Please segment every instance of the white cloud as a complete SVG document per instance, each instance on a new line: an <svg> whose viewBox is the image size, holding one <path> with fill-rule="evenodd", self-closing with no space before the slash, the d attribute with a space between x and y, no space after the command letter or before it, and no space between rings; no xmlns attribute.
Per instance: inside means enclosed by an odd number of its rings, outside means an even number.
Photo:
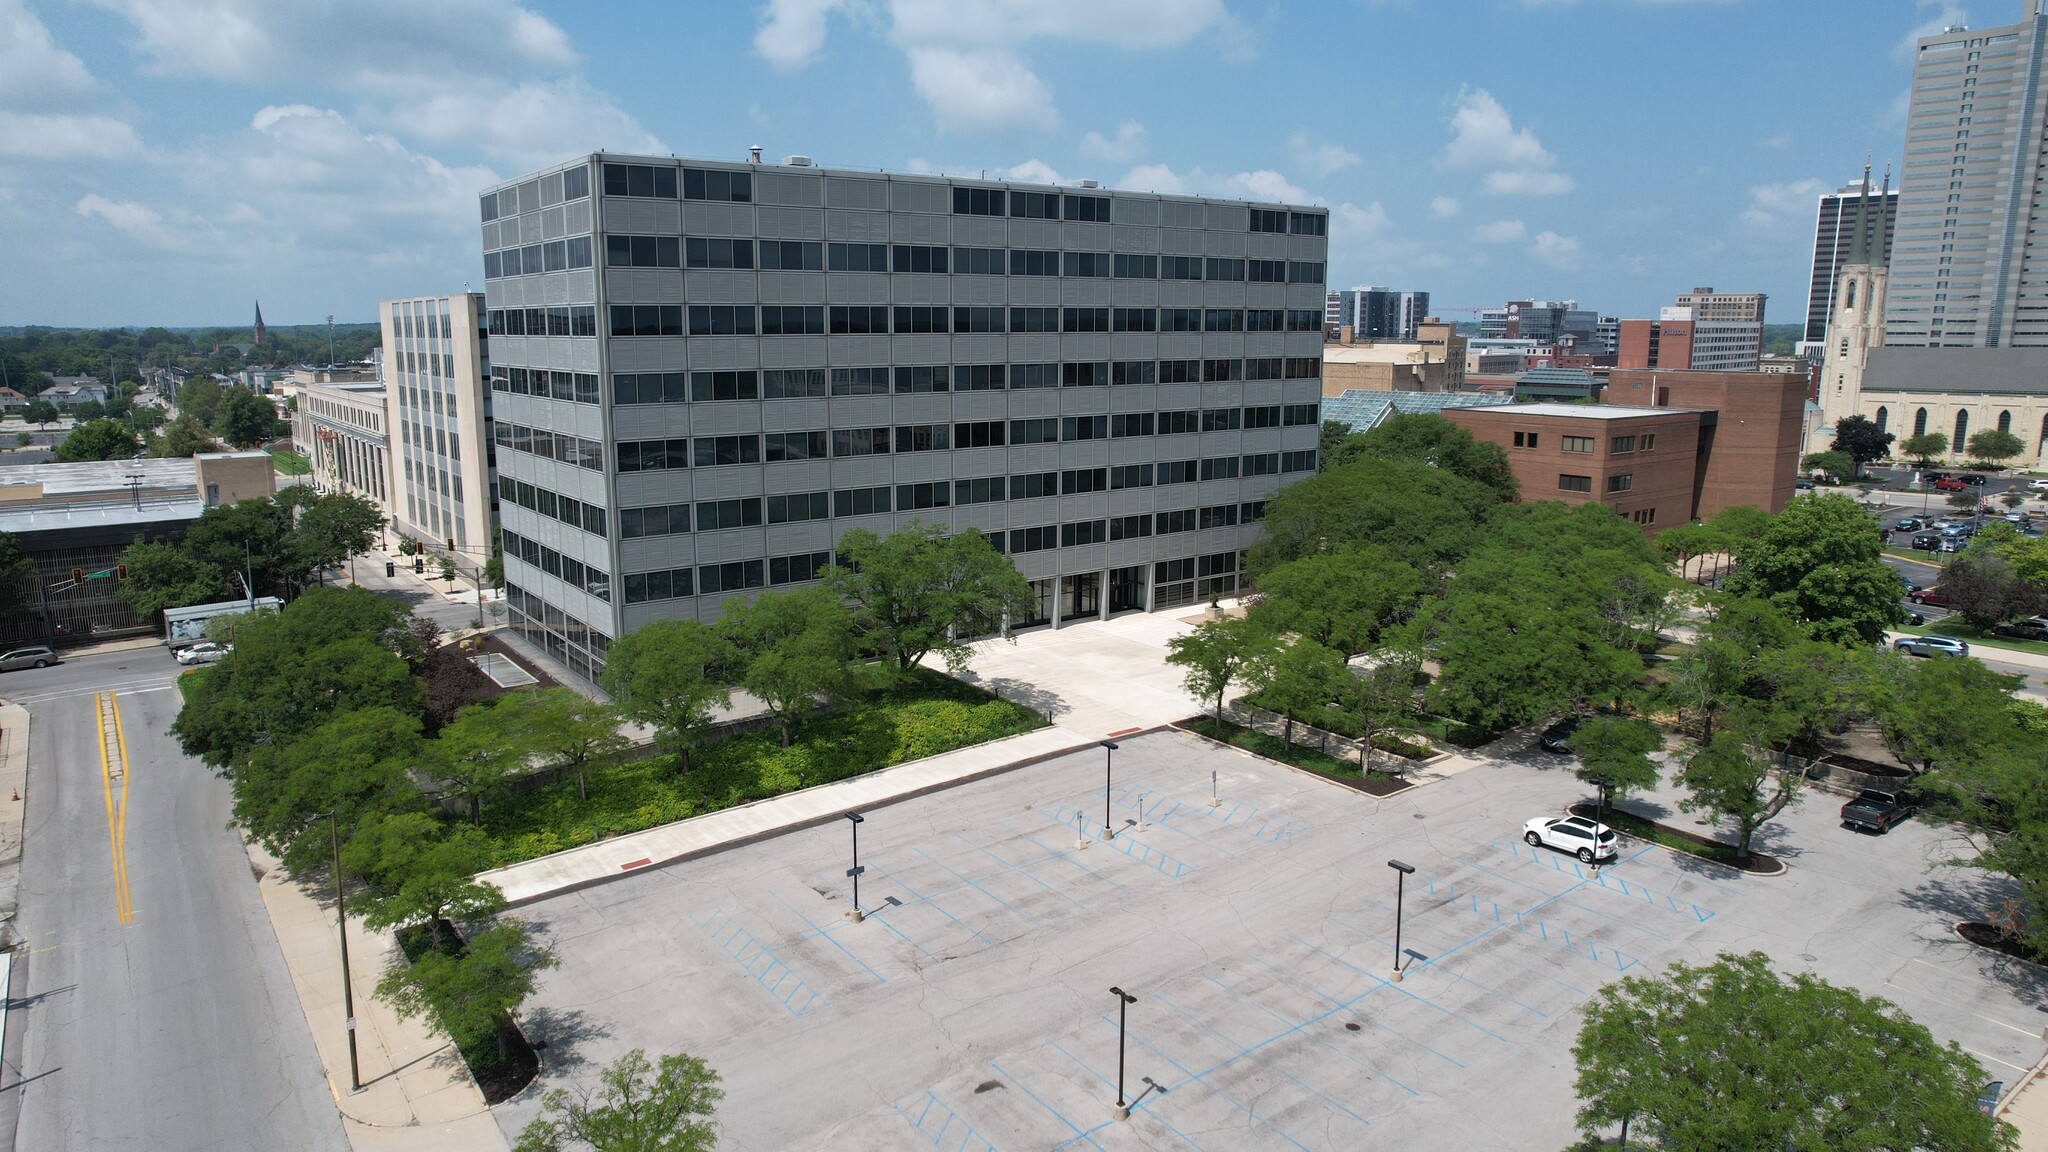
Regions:
<svg viewBox="0 0 2048 1152"><path fill-rule="evenodd" d="M753 41L756 52L778 68L793 69L807 65L822 48L825 38L827 16L844 7L844 0L771 0L760 12L761 25Z"/></svg>
<svg viewBox="0 0 2048 1152"><path fill-rule="evenodd" d="M970 52L950 47L921 47L909 53L914 88L932 109L939 132L985 133L1018 130L1049 130L1058 126L1059 116L1049 90L1027 66L1010 54L994 50Z"/></svg>
<svg viewBox="0 0 2048 1152"><path fill-rule="evenodd" d="M0 107L29 111L77 109L96 91L96 82L76 55L58 47L41 21L18 0L0 0Z"/></svg>
<svg viewBox="0 0 2048 1152"><path fill-rule="evenodd" d="M1451 168L1485 170L1485 190L1500 195L1551 195L1570 191L1575 185L1569 176L1555 171L1557 160L1528 128L1517 129L1503 106L1485 89L1465 89L1460 92L1451 121L1453 137L1443 152L1442 162Z"/></svg>
<svg viewBox="0 0 2048 1152"><path fill-rule="evenodd" d="M129 123L108 116L91 114L37 114L0 111L0 155L39 160L116 159L132 156L140 152L142 146Z"/></svg>
<svg viewBox="0 0 2048 1152"><path fill-rule="evenodd" d="M510 89L476 91L450 90L438 92L406 105L402 124L409 135L438 143L455 145L472 144L521 168L535 168L597 149L646 154L666 153L668 149L607 97L590 90L582 81L573 78L546 82L527 82Z"/></svg>
<svg viewBox="0 0 2048 1152"><path fill-rule="evenodd" d="M1461 208L1461 204L1456 198L1445 196L1437 196L1431 200L1430 208L1432 215L1439 219L1446 219L1456 216Z"/></svg>
<svg viewBox="0 0 2048 1152"><path fill-rule="evenodd" d="M1503 220L1484 224L1473 230L1473 238L1481 243L1500 244L1518 241L1527 235L1526 225L1521 220Z"/></svg>
<svg viewBox="0 0 2048 1152"><path fill-rule="evenodd" d="M1916 7L1921 11L1931 13L1902 37L1892 50L1893 59L1910 62L1915 56L1918 38L1939 34L1947 27L1969 24L1968 10L1954 0L1916 0Z"/></svg>
<svg viewBox="0 0 2048 1152"><path fill-rule="evenodd" d="M995 177L1019 182L1043 184L1063 184L1067 182L1058 172L1040 160L1034 158L1009 168L996 170Z"/></svg>
<svg viewBox="0 0 2048 1152"><path fill-rule="evenodd" d="M1317 198L1310 193L1294 185L1279 173L1271 170L1238 173L1231 179L1231 185L1245 198L1294 204L1307 204L1315 202Z"/></svg>
<svg viewBox="0 0 2048 1152"><path fill-rule="evenodd" d="M1190 192L1186 182L1166 164L1148 164L1132 168L1115 186L1122 188L1171 195L1184 195Z"/></svg>
<svg viewBox="0 0 2048 1152"><path fill-rule="evenodd" d="M1080 151L1085 156L1111 163L1130 163L1144 151L1144 126L1137 121L1127 120L1119 124L1114 138L1106 138L1094 131L1088 132L1081 141Z"/></svg>
<svg viewBox="0 0 2048 1152"><path fill-rule="evenodd" d="M1361 164L1361 159L1358 154L1336 143L1316 143L1305 133L1298 133L1289 140L1290 152L1298 164L1322 177L1327 177L1338 171Z"/></svg>
<svg viewBox="0 0 2048 1152"><path fill-rule="evenodd" d="M81 217L101 219L114 228L140 242L159 249L173 249L185 247L189 242L188 237L168 227L160 213L145 205L131 201L117 201L95 194L88 194L77 201L74 211Z"/></svg>
<svg viewBox="0 0 2048 1152"><path fill-rule="evenodd" d="M1322 198L1293 184L1277 171L1265 169L1228 175L1209 172L1197 166L1180 174L1165 164L1136 165L1115 186L1132 190L1181 195L1202 195L1215 197L1306 204L1324 203Z"/></svg>
<svg viewBox="0 0 2048 1152"><path fill-rule="evenodd" d="M1740 216L1744 223L1756 229L1773 229L1792 223L1810 226L1817 209L1817 198L1829 190L1829 185L1818 179L1809 179L1758 186L1750 188L1751 205Z"/></svg>
<svg viewBox="0 0 2048 1152"><path fill-rule="evenodd" d="M1793 136L1787 132L1781 132L1759 142L1760 147L1773 150L1782 150L1790 147L1793 142Z"/></svg>
<svg viewBox="0 0 2048 1152"><path fill-rule="evenodd" d="M1365 240L1385 235L1391 230L1391 223L1382 205L1376 201L1364 207L1347 202L1332 210L1331 229L1333 239L1338 242Z"/></svg>
<svg viewBox="0 0 2048 1152"><path fill-rule="evenodd" d="M1561 235L1555 232L1546 230L1537 234L1530 249L1531 256L1559 270L1573 270L1579 266L1579 242L1576 238Z"/></svg>

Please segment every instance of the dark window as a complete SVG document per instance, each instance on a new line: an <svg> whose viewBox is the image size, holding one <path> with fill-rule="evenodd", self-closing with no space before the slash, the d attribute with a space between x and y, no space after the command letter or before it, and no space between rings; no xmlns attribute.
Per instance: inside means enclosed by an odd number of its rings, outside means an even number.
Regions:
<svg viewBox="0 0 2048 1152"><path fill-rule="evenodd" d="M1201 430L1201 413L1194 410L1161 411L1157 414L1158 434L1168 435L1194 433Z"/></svg>
<svg viewBox="0 0 2048 1152"><path fill-rule="evenodd" d="M486 194L480 198L480 209L482 222L489 222L498 218L498 198L496 194Z"/></svg>
<svg viewBox="0 0 2048 1152"><path fill-rule="evenodd" d="M1198 462L1193 460L1185 461L1164 461L1156 464L1156 481L1160 486L1196 482L1198 474Z"/></svg>
<svg viewBox="0 0 2048 1152"><path fill-rule="evenodd" d="M1107 386L1109 382L1109 366L1107 362L1070 362L1062 364L1062 387L1094 387Z"/></svg>
<svg viewBox="0 0 2048 1152"><path fill-rule="evenodd" d="M899 367L894 370L895 392L902 394L912 394L950 391L949 366L909 366Z"/></svg>
<svg viewBox="0 0 2048 1152"><path fill-rule="evenodd" d="M1107 522L1102 519L1061 525L1061 543L1063 547L1073 547L1101 543L1108 537Z"/></svg>
<svg viewBox="0 0 2048 1152"><path fill-rule="evenodd" d="M756 464L761 462L760 438L755 435L703 437L695 438L693 445L693 466L698 468L742 464Z"/></svg>
<svg viewBox="0 0 2048 1152"><path fill-rule="evenodd" d="M945 424L899 425L895 430L895 452L902 453L948 450L950 445L950 426Z"/></svg>
<svg viewBox="0 0 2048 1152"><path fill-rule="evenodd" d="M1201 530L1237 525L1239 509L1235 504L1205 507L1200 509L1198 514L1197 527Z"/></svg>
<svg viewBox="0 0 2048 1152"><path fill-rule="evenodd" d="M702 566L698 570L699 589L702 594L729 592L762 587L764 583L764 566L760 559Z"/></svg>
<svg viewBox="0 0 2048 1152"><path fill-rule="evenodd" d="M820 578L831 564L832 553L827 551L771 558L769 562L769 584L776 585L805 582Z"/></svg>
<svg viewBox="0 0 2048 1152"><path fill-rule="evenodd" d="M611 305L610 310L612 336L683 336L682 307L677 305ZM751 321L751 308L748 312Z"/></svg>
<svg viewBox="0 0 2048 1152"><path fill-rule="evenodd" d="M891 489L886 486L840 490L833 493L834 515L838 517L888 513L891 509Z"/></svg>
<svg viewBox="0 0 2048 1152"><path fill-rule="evenodd" d="M1285 311L1281 309L1250 309L1245 312L1244 325L1246 331L1269 332L1277 332L1284 331L1285 323Z"/></svg>
<svg viewBox="0 0 2048 1152"><path fill-rule="evenodd" d="M1135 413L1113 414L1110 419L1111 438L1150 436L1154 433L1154 413Z"/></svg>
<svg viewBox="0 0 2048 1152"><path fill-rule="evenodd" d="M761 270L823 271L823 246L819 242L760 240L758 244L758 265Z"/></svg>
<svg viewBox="0 0 2048 1152"><path fill-rule="evenodd" d="M1327 218L1324 213L1289 212L1289 233L1297 235L1324 236L1327 230ZM1315 280L1320 281L1322 276L1318 275Z"/></svg>
<svg viewBox="0 0 2048 1152"><path fill-rule="evenodd" d="M1198 332L1202 330L1203 310L1192 308L1161 308L1159 312L1159 330L1163 332Z"/></svg>
<svg viewBox="0 0 2048 1152"><path fill-rule="evenodd" d="M544 270L550 272L565 270L567 266L567 254L566 241L556 241L543 244ZM669 252L673 255L675 242L674 238L664 238L669 240Z"/></svg>
<svg viewBox="0 0 2048 1152"><path fill-rule="evenodd" d="M1588 476L1560 474L1558 488L1563 491L1592 492L1592 479Z"/></svg>
<svg viewBox="0 0 2048 1152"><path fill-rule="evenodd" d="M1119 332L1151 332L1157 329L1157 310L1153 308L1119 308L1113 309L1113 330Z"/></svg>
<svg viewBox="0 0 2048 1152"><path fill-rule="evenodd" d="M684 199L735 202L751 202L751 172L690 169L683 169Z"/></svg>
<svg viewBox="0 0 2048 1152"><path fill-rule="evenodd" d="M813 431L778 432L766 434L765 459L771 463L825 458L828 451L828 438L825 430Z"/></svg>
<svg viewBox="0 0 2048 1152"><path fill-rule="evenodd" d="M1063 471L1061 481L1061 495L1085 494L1109 490L1107 468L1095 468Z"/></svg>
<svg viewBox="0 0 2048 1152"><path fill-rule="evenodd" d="M746 498L700 502L696 506L696 527L699 532L744 527L759 526L762 522L762 510L760 498Z"/></svg>
<svg viewBox="0 0 2048 1152"><path fill-rule="evenodd" d="M1201 416L1201 431L1208 432L1235 430L1241 427L1241 410L1236 408L1203 409Z"/></svg>
<svg viewBox="0 0 2048 1152"><path fill-rule="evenodd" d="M1108 437L1108 415L1062 417L1062 440L1068 441L1104 439Z"/></svg>
<svg viewBox="0 0 2048 1152"><path fill-rule="evenodd" d="M1010 477L1010 493L1008 497L1012 500L1056 496L1058 491L1058 474L1054 472L1036 473L1014 475Z"/></svg>
<svg viewBox="0 0 2048 1152"><path fill-rule="evenodd" d="M685 241L685 266L695 269L750 269L754 267L753 241L748 239L709 238L692 237Z"/></svg>
<svg viewBox="0 0 2048 1152"><path fill-rule="evenodd" d="M1290 379L1318 379L1321 375L1322 360L1320 356L1312 357L1287 357L1285 364L1285 378Z"/></svg>
<svg viewBox="0 0 2048 1152"><path fill-rule="evenodd" d="M1203 481L1238 478L1240 463L1238 457L1232 457L1204 458L1200 460L1199 479Z"/></svg>
<svg viewBox="0 0 2048 1152"><path fill-rule="evenodd" d="M1158 382L1162 384L1199 382L1201 365L1199 360L1165 360L1158 363Z"/></svg>
<svg viewBox="0 0 2048 1152"><path fill-rule="evenodd" d="M882 244L831 243L828 247L829 267L830 271L877 272L888 272L887 255L887 246Z"/></svg>
<svg viewBox="0 0 2048 1152"><path fill-rule="evenodd" d="M788 335L825 335L825 308L818 305L763 305L761 309L761 334L765 336Z"/></svg>
<svg viewBox="0 0 2048 1152"><path fill-rule="evenodd" d="M1248 262L1247 277L1251 282L1262 283L1284 283L1286 279L1286 262L1282 260L1267 260L1253 259Z"/></svg>
<svg viewBox="0 0 2048 1152"><path fill-rule="evenodd" d="M1240 282L1246 280L1246 261L1239 258L1223 258L1211 257L1206 260L1205 278L1210 281Z"/></svg>
<svg viewBox="0 0 2048 1152"><path fill-rule="evenodd" d="M1110 486L1112 490L1153 486L1153 464L1135 464L1118 466L1110 469Z"/></svg>
<svg viewBox="0 0 2048 1152"><path fill-rule="evenodd" d="M1240 507L1240 517L1242 523L1254 523L1264 520L1266 512L1266 501L1262 500L1243 503Z"/></svg>
<svg viewBox="0 0 2048 1152"><path fill-rule="evenodd" d="M1065 207L1065 220L1074 221L1109 222L1110 218L1111 202L1109 197L1083 196L1069 194L1064 197Z"/></svg>
<svg viewBox="0 0 2048 1152"><path fill-rule="evenodd" d="M1113 518L1108 521L1108 538L1113 541L1117 540L1150 537L1153 533L1153 517L1149 514L1142 513L1123 517Z"/></svg>
<svg viewBox="0 0 2048 1152"><path fill-rule="evenodd" d="M948 271L949 249L939 246L895 245L893 255L893 271L900 273L944 273Z"/></svg>
<svg viewBox="0 0 2048 1152"><path fill-rule="evenodd" d="M954 426L953 442L956 449L1004 447L1006 426L1003 421L958 422Z"/></svg>
<svg viewBox="0 0 2048 1152"><path fill-rule="evenodd" d="M889 368L878 367L834 368L830 370L830 394L835 395L875 395L886 394L890 391Z"/></svg>
<svg viewBox="0 0 2048 1152"><path fill-rule="evenodd" d="M955 481L955 504L960 505L1002 501L1006 499L1006 477L996 476Z"/></svg>
<svg viewBox="0 0 2048 1152"><path fill-rule="evenodd" d="M1310 309L1290 309L1287 313L1287 330L1291 332L1299 332L1322 331L1324 315L1321 311Z"/></svg>
<svg viewBox="0 0 2048 1152"><path fill-rule="evenodd" d="M580 166L563 171L565 202L586 198L590 195L590 174L588 168Z"/></svg>
<svg viewBox="0 0 2048 1152"><path fill-rule="evenodd" d="M1174 280L1202 280L1203 258L1194 256L1183 256L1168 255L1160 257L1162 278Z"/></svg>
<svg viewBox="0 0 2048 1152"><path fill-rule="evenodd" d="M953 213L960 214L990 216L1003 216L1007 214L1005 191L1001 189L954 187L953 192Z"/></svg>
<svg viewBox="0 0 2048 1152"><path fill-rule="evenodd" d="M1627 491L1632 489L1632 474L1620 474L1607 477L1606 490L1611 493Z"/></svg>
<svg viewBox="0 0 2048 1152"><path fill-rule="evenodd" d="M695 401L755 400L759 398L757 374L752 370L730 370L726 371L700 371L691 374L691 398Z"/></svg>
<svg viewBox="0 0 2048 1152"><path fill-rule="evenodd" d="M606 195L672 199L676 199L676 168L667 166L628 165L607 163L603 165L604 191Z"/></svg>
<svg viewBox="0 0 2048 1152"><path fill-rule="evenodd" d="M1287 213L1281 210L1253 208L1250 211L1249 232L1287 233Z"/></svg>
<svg viewBox="0 0 2048 1152"><path fill-rule="evenodd" d="M756 333L755 312L753 306L739 305L690 305L689 310L689 336L718 335L752 335Z"/></svg>
<svg viewBox="0 0 2048 1152"><path fill-rule="evenodd" d="M1205 382L1226 382L1243 380L1243 361L1235 359L1212 359L1204 361L1203 378Z"/></svg>
<svg viewBox="0 0 2048 1152"><path fill-rule="evenodd" d="M895 333L900 334L943 334L949 332L950 310L945 306L899 306L895 308Z"/></svg>
<svg viewBox="0 0 2048 1152"><path fill-rule="evenodd" d="M1032 363L1011 365L1009 386L1011 390L1022 390L1058 387L1060 378L1059 365L1051 363Z"/></svg>
<svg viewBox="0 0 2048 1152"><path fill-rule="evenodd" d="M842 429L834 430L832 455L836 457L859 456L889 453L890 429L885 428Z"/></svg>
<svg viewBox="0 0 2048 1152"><path fill-rule="evenodd" d="M1046 526L1011 530L1008 551L1012 554L1057 548L1058 531L1057 526Z"/></svg>
<svg viewBox="0 0 2048 1152"><path fill-rule="evenodd" d="M1012 333L1047 333L1059 331L1059 309L1051 307L1010 307L1009 312L1009 326Z"/></svg>
<svg viewBox="0 0 2048 1152"><path fill-rule="evenodd" d="M1059 195L1055 193L1037 193L1012 190L1009 194L1010 208L1009 214L1015 218L1059 219Z"/></svg>
<svg viewBox="0 0 2048 1152"><path fill-rule="evenodd" d="M829 495L826 491L773 496L766 497L766 521L770 524L799 522L825 519L829 514Z"/></svg>
<svg viewBox="0 0 2048 1152"><path fill-rule="evenodd" d="M805 369L776 369L763 372L763 398L768 399L822 397L827 394L825 369L820 368Z"/></svg>
<svg viewBox="0 0 2048 1152"><path fill-rule="evenodd" d="M900 512L921 510L950 506L951 483L946 481L899 485L896 494L896 510Z"/></svg>
<svg viewBox="0 0 2048 1152"><path fill-rule="evenodd" d="M1325 265L1321 262L1290 261L1288 275L1290 283L1303 284L1322 284L1325 280Z"/></svg>
<svg viewBox="0 0 2048 1152"><path fill-rule="evenodd" d="M1098 308L1086 307L1068 307L1063 310L1063 331L1068 332L1108 332L1110 328L1109 308L1103 307Z"/></svg>
<svg viewBox="0 0 2048 1152"><path fill-rule="evenodd" d="M1207 309L1204 313L1204 330L1210 332L1238 332L1243 330L1244 315L1242 310L1228 309Z"/></svg>
<svg viewBox="0 0 2048 1152"><path fill-rule="evenodd" d="M676 237L614 235L606 236L607 265L613 267L678 267L678 241ZM549 262L557 266L553 270L566 264L566 251L558 261L550 254Z"/></svg>
<svg viewBox="0 0 2048 1152"><path fill-rule="evenodd" d="M1111 382L1113 386L1134 385L1149 385L1157 383L1157 364L1153 361L1119 361L1112 364Z"/></svg>
<svg viewBox="0 0 2048 1152"><path fill-rule="evenodd" d="M972 307L957 307L953 309L953 331L964 334L976 333L999 334L1006 331L1006 312L1002 306L976 306Z"/></svg>
<svg viewBox="0 0 2048 1152"><path fill-rule="evenodd" d="M1243 410L1243 427L1247 429L1279 427L1281 423L1281 410L1278 405L1248 407Z"/></svg>
<svg viewBox="0 0 2048 1152"><path fill-rule="evenodd" d="M1106 278L1110 275L1111 263L1109 253L1080 252L1068 251L1063 254L1064 275L1071 277L1099 277Z"/></svg>
<svg viewBox="0 0 2048 1152"><path fill-rule="evenodd" d="M1113 276L1117 278L1154 279L1158 278L1158 259L1155 255L1117 254L1113 258Z"/></svg>
<svg viewBox="0 0 2048 1152"><path fill-rule="evenodd" d="M1056 251L1028 250L1011 250L1010 255L1010 274L1021 276L1058 276L1060 272L1060 253Z"/></svg>
<svg viewBox="0 0 2048 1152"><path fill-rule="evenodd" d="M953 373L954 391L971 391L1002 390L1006 389L1006 366L1001 364L955 366Z"/></svg>
<svg viewBox="0 0 2048 1152"><path fill-rule="evenodd" d="M887 306L860 305L856 306L830 306L830 330L832 334L887 334L889 330L889 310Z"/></svg>
<svg viewBox="0 0 2048 1152"><path fill-rule="evenodd" d="M1317 451L1312 449L1281 453L1281 469L1283 473L1304 471L1313 472L1317 467Z"/></svg>
<svg viewBox="0 0 2048 1152"><path fill-rule="evenodd" d="M594 305L572 305L570 309L571 336L588 336L593 338L596 334L596 314Z"/></svg>
<svg viewBox="0 0 2048 1152"><path fill-rule="evenodd" d="M1005 249L957 247L953 249L953 271L960 274L976 274L1005 275L1008 269L1008 255Z"/></svg>
<svg viewBox="0 0 2048 1152"><path fill-rule="evenodd" d="M1196 515L1195 509L1181 509L1157 513L1154 518L1154 527L1156 535L1165 535L1182 532L1195 531Z"/></svg>
<svg viewBox="0 0 2048 1152"><path fill-rule="evenodd" d="M1280 470L1280 453L1245 454L1241 459L1241 474L1248 477L1279 474Z"/></svg>
<svg viewBox="0 0 2048 1152"><path fill-rule="evenodd" d="M1319 404L1292 404L1283 406L1282 415L1283 426L1293 426L1314 425L1319 423Z"/></svg>

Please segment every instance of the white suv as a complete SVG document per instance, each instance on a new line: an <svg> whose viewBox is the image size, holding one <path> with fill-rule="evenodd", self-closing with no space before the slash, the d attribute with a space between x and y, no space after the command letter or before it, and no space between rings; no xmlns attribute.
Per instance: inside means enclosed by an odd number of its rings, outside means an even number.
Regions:
<svg viewBox="0 0 2048 1152"><path fill-rule="evenodd" d="M1546 846L1572 853L1584 863L1615 859L1617 852L1617 834L1603 824L1577 816L1563 817L1540 817L1526 822L1523 839L1532 846Z"/></svg>

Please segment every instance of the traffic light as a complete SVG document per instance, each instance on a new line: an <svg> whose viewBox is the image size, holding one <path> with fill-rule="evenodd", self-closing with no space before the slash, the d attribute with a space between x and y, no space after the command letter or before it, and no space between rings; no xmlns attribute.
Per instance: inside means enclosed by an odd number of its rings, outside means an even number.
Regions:
<svg viewBox="0 0 2048 1152"><path fill-rule="evenodd" d="M125 580L128 575L128 567L124 564L118 564L115 568L117 579Z"/></svg>
<svg viewBox="0 0 2048 1152"><path fill-rule="evenodd" d="M86 571L81 567L74 567L71 572L72 580L75 583L82 583L86 577Z"/></svg>

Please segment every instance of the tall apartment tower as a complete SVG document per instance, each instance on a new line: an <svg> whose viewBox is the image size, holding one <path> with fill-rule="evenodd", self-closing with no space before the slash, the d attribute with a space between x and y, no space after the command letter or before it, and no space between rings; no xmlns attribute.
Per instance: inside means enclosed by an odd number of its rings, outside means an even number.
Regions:
<svg viewBox="0 0 2048 1152"><path fill-rule="evenodd" d="M483 293L461 293L386 301L379 305L384 362L383 375L391 476L389 507L393 529L443 553L453 542L455 563L466 572L488 560L497 523L497 497L490 394L484 385L491 375Z"/></svg>
<svg viewBox="0 0 2048 1152"><path fill-rule="evenodd" d="M1803 340L1814 344L1823 340L1835 306L1835 292L1840 276L1855 246L1854 221L1859 199L1869 191L1860 184L1853 183L1819 197L1808 305ZM1875 196L1866 210L1864 240L1867 247L1882 224L1883 242L1876 258L1882 263L1889 261L1898 208L1899 193L1890 187L1890 173L1886 172L1884 190Z"/></svg>
<svg viewBox="0 0 2048 1152"><path fill-rule="evenodd" d="M1357 287L1349 290L1329 292L1326 298L1326 325L1330 327L1350 327L1356 340L1379 340L1398 341L1415 339L1419 325L1428 317L1430 294L1426 292L1398 291L1382 287Z"/></svg>
<svg viewBox="0 0 2048 1152"><path fill-rule="evenodd" d="M2041 0L2028 0L2022 23L1987 29L1952 28L1918 40L1885 324L1888 345L1923 347L2048 347L2048 234L2036 239L2028 222L2048 211L2048 144L2048 95L2041 90L2048 77L2048 18Z"/></svg>
<svg viewBox="0 0 2048 1152"><path fill-rule="evenodd" d="M851 528L888 533L911 519L982 532L1030 579L1039 599L1029 626L1167 608L1232 593L1268 496L1316 467L1328 214L1304 207L817 168L800 156L772 166L597 154L490 189L480 198L509 618L583 677L599 676L610 640L656 618L716 619L726 597L817 579Z"/></svg>

